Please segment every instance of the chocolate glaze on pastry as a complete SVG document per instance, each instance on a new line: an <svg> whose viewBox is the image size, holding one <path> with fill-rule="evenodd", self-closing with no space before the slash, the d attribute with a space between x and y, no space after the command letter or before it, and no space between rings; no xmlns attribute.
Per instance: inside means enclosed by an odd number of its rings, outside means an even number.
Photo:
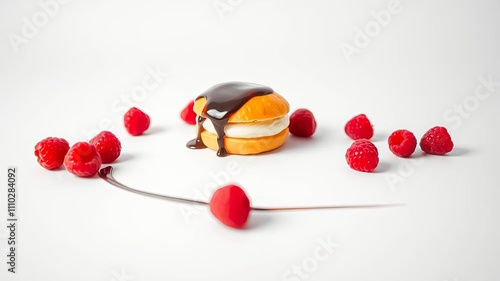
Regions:
<svg viewBox="0 0 500 281"><path fill-rule="evenodd" d="M253 97L266 95L274 92L272 88L258 84L242 82L229 82L219 84L212 87L197 97L196 100L202 98L206 98L206 105L203 111L202 115L198 116L197 123L197 137L187 143L187 147L193 149L199 149L206 148L201 139L202 125L207 118L212 122L217 133L217 139L218 147L217 156L223 157L228 155L225 148L224 141L225 134L224 130L231 115L237 111L247 102Z"/></svg>

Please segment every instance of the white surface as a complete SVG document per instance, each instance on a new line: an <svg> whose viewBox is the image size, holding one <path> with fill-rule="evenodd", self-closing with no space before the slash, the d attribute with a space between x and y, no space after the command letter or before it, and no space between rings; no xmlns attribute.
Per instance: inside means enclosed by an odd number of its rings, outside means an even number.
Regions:
<svg viewBox="0 0 500 281"><path fill-rule="evenodd" d="M472 96L481 83L478 77L493 75L493 81L500 81L500 2L494 1L403 1L389 24L348 62L339 47L343 42L353 45L356 27L363 29L374 17L369 13L387 9L389 1L231 1L235 6L220 18L209 1L74 1L64 5L17 53L9 42L10 31L20 35L24 17L29 19L42 10L37 1L2 1L0 9L0 114L2 179L6 179L6 166L15 164L19 169L19 249L18 275L7 273L5 264L0 267L0 280L281 280L294 265L314 266L313 256L321 241L331 239L337 247L307 275L286 275L291 280L492 280L500 280L500 214L498 174L500 86L475 106ZM293 110L304 106L313 111L318 120L318 132L309 141L291 137L279 151L252 158L235 156L217 158L212 150L186 150L185 143L194 136L193 129L177 117L187 102L214 84L233 80L249 81L271 86L288 100ZM132 186L163 193L206 199L218 181L230 180L244 187L254 205L267 206L405 202L408 206L399 208L253 214L245 231L228 229L211 217L206 209L195 209L191 216L182 214L183 206L124 192L100 180L76 178L64 170L49 172L38 166L32 150L37 141L49 136L64 137L71 143L91 138L102 126L114 132L122 140L123 154L116 165L116 178ZM390 153L385 140L394 129L408 128L419 138L430 126L447 125L457 147L446 157L423 156L419 151L413 160L401 160ZM343 124L357 113L366 113L375 125L374 141L382 159L376 173L368 174L351 171L343 158L350 141L343 132ZM151 115L152 128L142 137L128 137L120 122L123 114L132 103ZM0 192L1 217L6 211L6 189ZM454 106L466 103L471 112L455 113ZM396 175L404 180L391 187L386 177ZM0 229L2 253L5 249L6 227ZM157 69L170 75L147 78ZM144 80L150 90L138 93Z"/></svg>

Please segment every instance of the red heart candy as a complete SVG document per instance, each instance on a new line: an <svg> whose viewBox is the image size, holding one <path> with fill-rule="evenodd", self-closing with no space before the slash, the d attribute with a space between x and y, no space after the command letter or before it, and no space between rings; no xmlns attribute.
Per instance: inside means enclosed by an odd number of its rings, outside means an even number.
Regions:
<svg viewBox="0 0 500 281"><path fill-rule="evenodd" d="M243 228L248 218L250 210L250 202L244 191L239 187L235 185L229 185L216 190L211 199L209 204L211 212L216 218L229 227L238 228Z"/></svg>
<svg viewBox="0 0 500 281"><path fill-rule="evenodd" d="M196 123L197 114L193 111L194 101L192 101L181 111L180 115L181 117L186 123L195 125Z"/></svg>

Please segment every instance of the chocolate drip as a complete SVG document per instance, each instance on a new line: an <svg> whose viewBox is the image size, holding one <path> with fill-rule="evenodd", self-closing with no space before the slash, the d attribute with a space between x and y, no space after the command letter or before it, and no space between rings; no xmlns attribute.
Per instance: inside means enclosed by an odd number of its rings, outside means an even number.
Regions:
<svg viewBox="0 0 500 281"><path fill-rule="evenodd" d="M197 119L197 137L187 143L187 147L191 149L201 149L206 148L206 145L202 142L201 137L201 127L204 122L207 119L201 116L198 116Z"/></svg>
<svg viewBox="0 0 500 281"><path fill-rule="evenodd" d="M273 93L273 89L269 87L257 84L241 82L231 82L215 85L202 94L195 99L206 98L206 105L201 116L198 116L197 127L197 137L187 143L187 148L196 149L206 148L201 139L202 124L207 118L211 121L216 131L218 148L217 155L221 157L227 156L227 152L225 148L224 141L225 134L224 130L231 116L253 97L265 95Z"/></svg>

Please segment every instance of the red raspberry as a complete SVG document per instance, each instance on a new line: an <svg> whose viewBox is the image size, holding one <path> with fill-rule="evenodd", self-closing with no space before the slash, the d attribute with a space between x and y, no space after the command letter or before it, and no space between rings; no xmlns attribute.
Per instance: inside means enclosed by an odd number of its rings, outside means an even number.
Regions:
<svg viewBox="0 0 500 281"><path fill-rule="evenodd" d="M228 185L215 191L210 201L209 206L212 213L217 219L229 227L238 228L243 228L248 218L250 210L250 202L244 191L239 187L235 185Z"/></svg>
<svg viewBox="0 0 500 281"><path fill-rule="evenodd" d="M289 131L295 136L302 137L309 137L313 135L315 131L317 126L316 121L312 112L306 109L297 109L290 117Z"/></svg>
<svg viewBox="0 0 500 281"><path fill-rule="evenodd" d="M373 128L369 120L366 116L365 114L361 114L354 117L347 122L345 126L345 132L348 136L354 140L361 139L371 139L373 136Z"/></svg>
<svg viewBox="0 0 500 281"><path fill-rule="evenodd" d="M347 151L345 156L348 164L352 169L363 172L372 172L377 166L379 162L378 151L376 147L373 143L366 139L360 139L353 142L353 143Z"/></svg>
<svg viewBox="0 0 500 281"><path fill-rule="evenodd" d="M66 154L70 147L68 142L65 139L53 137L49 137L42 140L35 145L35 149L34 153L37 158L38 163L43 167L49 170L57 169L63 164L64 158Z"/></svg>
<svg viewBox="0 0 500 281"><path fill-rule="evenodd" d="M64 160L64 164L67 170L71 173L81 177L91 177L95 175L99 169L101 165L101 158L96 148L92 144L85 142L78 142L72 146L66 155Z"/></svg>
<svg viewBox="0 0 500 281"><path fill-rule="evenodd" d="M117 137L112 133L108 131L102 131L88 142L95 146L101 158L103 164L113 163L119 156L121 151L121 144Z"/></svg>
<svg viewBox="0 0 500 281"><path fill-rule="evenodd" d="M144 131L147 130L150 124L150 120L149 116L136 107L132 107L129 111L127 111L124 117L124 124L126 129L131 135L136 136L143 134Z"/></svg>
<svg viewBox="0 0 500 281"><path fill-rule="evenodd" d="M196 102L192 101L181 111L180 115L181 117L186 123L191 124L196 124L197 114L193 111L194 103Z"/></svg>
<svg viewBox="0 0 500 281"><path fill-rule="evenodd" d="M451 151L452 151L454 145L450 136L446 128L437 126L428 130L422 137L420 142L420 146L423 151L428 154L443 155Z"/></svg>
<svg viewBox="0 0 500 281"><path fill-rule="evenodd" d="M417 143L417 141L413 133L407 130L402 129L394 131L389 137L388 140L389 147L392 152L397 156L402 157L410 157L415 150Z"/></svg>

